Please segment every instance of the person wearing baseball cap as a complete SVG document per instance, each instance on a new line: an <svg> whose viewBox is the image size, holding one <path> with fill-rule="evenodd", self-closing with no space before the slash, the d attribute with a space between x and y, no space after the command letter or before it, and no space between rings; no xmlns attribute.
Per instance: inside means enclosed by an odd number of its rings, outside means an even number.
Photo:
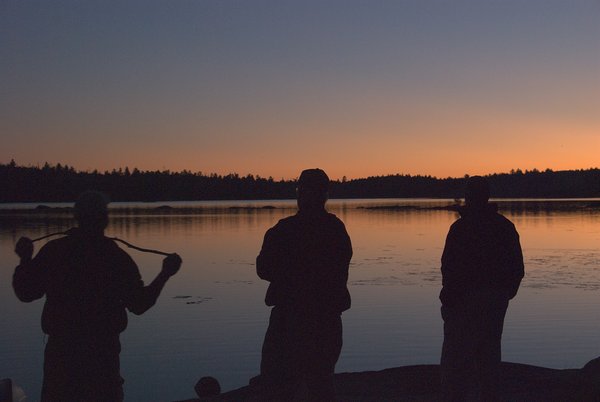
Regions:
<svg viewBox="0 0 600 402"><path fill-rule="evenodd" d="M267 305L272 306L270 319L262 350L261 373L256 382L262 389L264 400L291 400L303 383L308 391L308 400L333 401L335 397L333 382L334 370L342 348L342 325L341 314L350 308L351 301L347 285L349 265L352 255L351 241L342 221L326 210L325 205L328 198L329 178L322 169L307 169L302 172L297 182L297 198L298 212L294 215L283 219L266 232L261 251L257 258L257 273L260 278L270 282L265 299Z"/></svg>

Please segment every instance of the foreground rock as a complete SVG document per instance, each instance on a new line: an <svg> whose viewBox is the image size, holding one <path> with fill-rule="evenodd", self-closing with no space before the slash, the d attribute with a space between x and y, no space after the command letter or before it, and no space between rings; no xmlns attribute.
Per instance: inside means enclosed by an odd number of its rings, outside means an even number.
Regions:
<svg viewBox="0 0 600 402"><path fill-rule="evenodd" d="M504 401L517 402L579 401L584 402L600 401L600 357L591 361L583 369L552 369L514 363L503 363L502 368L500 400ZM394 368L378 371L336 374L335 379L338 401L439 401L439 365L420 365ZM214 397L188 400L184 402L248 401L260 401L261 397L250 387L246 386ZM303 401L301 391L296 400Z"/></svg>

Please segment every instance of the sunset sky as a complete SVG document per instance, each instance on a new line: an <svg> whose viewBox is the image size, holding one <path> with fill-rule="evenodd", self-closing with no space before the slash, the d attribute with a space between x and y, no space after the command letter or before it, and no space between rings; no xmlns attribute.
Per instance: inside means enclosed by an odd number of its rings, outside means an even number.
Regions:
<svg viewBox="0 0 600 402"><path fill-rule="evenodd" d="M506 172L512 169L574 169L600 166L600 0L509 0L285 1L30 1L4 0L0 2L0 162L13 160L22 165L66 163L82 170L103 170L121 167L249 174L293 179L304 167L322 167L334 178L352 178L394 173L425 174L441 177Z"/></svg>

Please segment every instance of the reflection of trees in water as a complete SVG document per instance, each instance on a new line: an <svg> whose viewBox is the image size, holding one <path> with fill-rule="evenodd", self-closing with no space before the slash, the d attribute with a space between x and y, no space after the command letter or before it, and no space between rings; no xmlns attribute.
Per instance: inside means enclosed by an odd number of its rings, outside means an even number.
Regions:
<svg viewBox="0 0 600 402"><path fill-rule="evenodd" d="M359 219L363 221L373 222L377 224L410 226L416 223L421 223L434 224L438 223L443 224L448 224L458 218L458 214L453 211L446 211L425 209L421 210L407 209L403 210L399 209L373 209L369 210L365 209L360 209L350 215L349 219Z"/></svg>
<svg viewBox="0 0 600 402"><path fill-rule="evenodd" d="M111 217L108 230L116 235L137 236L142 232L160 233L162 235L169 235L174 232L191 234L201 232L218 232L226 230L238 230L242 228L257 228L263 226L262 222L276 220L284 216L281 211L233 211L226 213L206 213L189 215L179 214L157 215L135 215Z"/></svg>
<svg viewBox="0 0 600 402"><path fill-rule="evenodd" d="M531 216L535 217L540 216L577 215L593 217L600 216L600 201L592 200L524 200L492 200L491 202L497 204L500 213L512 216ZM387 203L383 203L364 206L359 206L356 208L371 214L391 218L395 216L416 217L427 217L440 216L439 213L448 213L458 217L457 206L446 200L421 202L421 203L409 200L394 200Z"/></svg>
<svg viewBox="0 0 600 402"><path fill-rule="evenodd" d="M31 238L36 238L51 233L64 231L72 227L76 224L72 216L61 214L62 215L46 214L33 214L26 213L10 215L4 214L0 215L0 240L5 241L11 241L14 243L22 236L27 236Z"/></svg>
<svg viewBox="0 0 600 402"><path fill-rule="evenodd" d="M587 200L511 200L507 201L498 201L500 212L504 212L516 216L552 216L560 214L577 214L591 216L600 215L600 202Z"/></svg>
<svg viewBox="0 0 600 402"><path fill-rule="evenodd" d="M174 233L184 234L219 232L224 230L257 229L270 226L279 220L296 212L295 203L280 204L265 202L264 205L202 206L173 207L166 205L153 208L119 207L110 209L110 220L107 233L125 238L138 237L146 231L167 237ZM337 215L345 222L359 220L379 224L395 224L410 225L416 222L441 223L452 221L459 216L455 211L442 209L452 204L451 200L418 201L414 200L366 200L362 202L355 200L329 200L328 210ZM49 233L64 231L76 225L72 210L68 208L58 209L47 208L24 210L0 210L0 239L15 242L21 236L40 237ZM525 218L533 218L546 217L551 220L555 217L567 215L571 216L578 215L584 220L600 220L600 202L591 200L498 200L500 212L510 217Z"/></svg>
<svg viewBox="0 0 600 402"><path fill-rule="evenodd" d="M237 209L222 208L197 210L193 212L173 210L160 214L139 209L110 210L107 234L128 238L134 238L146 233L156 233L162 236L168 236L175 233L192 234L202 232L219 232L229 230L239 230L243 228L258 228L282 218L291 214L289 209L269 209L253 208ZM72 212L65 212L53 213L34 211L28 211L19 213L5 213L0 215L0 240L16 242L21 235L33 238L40 237L50 233L65 231L70 228L76 226L76 222L72 216Z"/></svg>

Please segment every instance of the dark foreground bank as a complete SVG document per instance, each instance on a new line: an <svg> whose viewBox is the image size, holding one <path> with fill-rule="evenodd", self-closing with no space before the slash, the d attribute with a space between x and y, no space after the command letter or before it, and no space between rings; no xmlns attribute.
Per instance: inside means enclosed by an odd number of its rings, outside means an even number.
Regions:
<svg viewBox="0 0 600 402"><path fill-rule="evenodd" d="M559 401L587 402L600 401L600 357L591 361L580 369L553 369L514 363L502 363L501 393L499 396L502 401L518 402ZM419 365L394 368L377 371L350 373L341 373L334 375L338 401L436 401L440 400L439 387L439 365ZM178 402L254 401L261 401L261 395L253 388L246 386L214 397L188 400ZM301 389L295 400L300 401L304 400Z"/></svg>

